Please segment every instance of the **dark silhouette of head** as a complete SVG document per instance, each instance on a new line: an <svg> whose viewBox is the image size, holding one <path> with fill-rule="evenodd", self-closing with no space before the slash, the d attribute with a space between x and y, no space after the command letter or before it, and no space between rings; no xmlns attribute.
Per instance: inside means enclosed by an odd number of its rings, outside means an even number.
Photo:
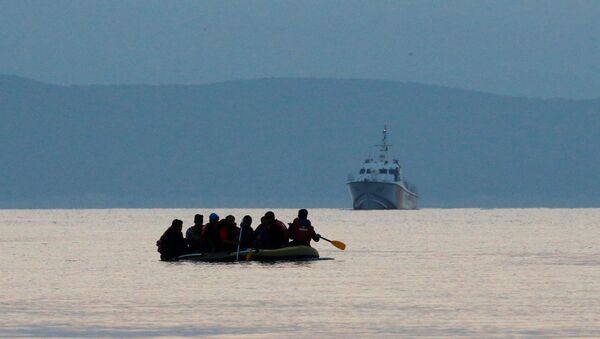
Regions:
<svg viewBox="0 0 600 339"><path fill-rule="evenodd" d="M172 223L171 227L175 229L181 230L183 224L182 220L176 219L175 218L172 222Z"/></svg>
<svg viewBox="0 0 600 339"><path fill-rule="evenodd" d="M233 223L234 221L235 223L235 217L233 215L229 215L225 217L226 220Z"/></svg>
<svg viewBox="0 0 600 339"><path fill-rule="evenodd" d="M298 212L298 217L301 219L306 219L308 215L308 211L305 209L300 209Z"/></svg>
<svg viewBox="0 0 600 339"><path fill-rule="evenodd" d="M203 215L199 214L196 214L194 218L194 223L197 225L202 225L203 223Z"/></svg>
<svg viewBox="0 0 600 339"><path fill-rule="evenodd" d="M270 211L267 211L264 216L265 222L269 223L273 223L271 222L275 221L275 216L274 212Z"/></svg>
<svg viewBox="0 0 600 339"><path fill-rule="evenodd" d="M219 221L219 216L215 213L211 213L209 217L209 222L214 222Z"/></svg>
<svg viewBox="0 0 600 339"><path fill-rule="evenodd" d="M242 224L246 225L250 225L252 224L252 220L251 216L247 215L245 215L242 220Z"/></svg>

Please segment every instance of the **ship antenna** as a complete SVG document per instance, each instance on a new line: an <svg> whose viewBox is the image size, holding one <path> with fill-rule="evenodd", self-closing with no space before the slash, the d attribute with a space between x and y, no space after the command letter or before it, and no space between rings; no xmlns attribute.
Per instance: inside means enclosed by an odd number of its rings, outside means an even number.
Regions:
<svg viewBox="0 0 600 339"><path fill-rule="evenodd" d="M377 146L381 147L380 148L380 160L387 160L387 154L390 146L392 146L387 143L387 125L384 125L384 128L382 132L382 144Z"/></svg>

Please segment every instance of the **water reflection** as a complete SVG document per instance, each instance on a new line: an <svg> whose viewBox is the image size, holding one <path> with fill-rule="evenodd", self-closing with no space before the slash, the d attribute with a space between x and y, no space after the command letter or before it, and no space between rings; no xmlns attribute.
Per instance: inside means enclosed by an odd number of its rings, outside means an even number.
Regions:
<svg viewBox="0 0 600 339"><path fill-rule="evenodd" d="M324 260L293 262L236 262L232 263L160 262L154 244L170 220L187 215L191 218L198 210L80 210L0 211L0 240L2 247L0 302L0 337L193 337L197 336L286 337L357 337L366 336L417 337L465 336L476 337L536 336L551 337L600 337L600 209L570 210L532 209L524 210L438 210L363 212L336 209L311 210L312 220L326 237L342 240L350 246L341 252L329 244L320 242L316 246ZM261 216L262 210L223 210L216 213ZM295 216L297 210L276 210L277 217L287 221Z"/></svg>

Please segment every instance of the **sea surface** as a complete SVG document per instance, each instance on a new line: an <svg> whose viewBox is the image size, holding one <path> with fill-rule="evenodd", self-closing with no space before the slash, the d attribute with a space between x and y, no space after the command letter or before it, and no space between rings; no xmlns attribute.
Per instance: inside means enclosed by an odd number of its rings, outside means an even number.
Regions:
<svg viewBox="0 0 600 339"><path fill-rule="evenodd" d="M425 209L414 211L357 211L338 209L311 209L309 216L320 235L346 243L347 249L342 251L323 241L314 244L322 256L333 260L267 263L247 262L220 264L160 261L155 242L175 217L191 226L194 213L210 214L209 209L103 209L99 210L0 210L0 337L195 337L200 336L256 338L306 337L600 337L600 209ZM217 209L221 217L231 213L238 220L247 213L258 221L266 210L252 209ZM275 209L276 218L287 222L293 219L297 210Z"/></svg>

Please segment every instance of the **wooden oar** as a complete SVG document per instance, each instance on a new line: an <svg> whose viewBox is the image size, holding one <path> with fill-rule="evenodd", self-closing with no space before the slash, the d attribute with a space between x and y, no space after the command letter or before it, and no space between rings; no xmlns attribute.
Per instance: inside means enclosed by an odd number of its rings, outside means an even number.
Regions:
<svg viewBox="0 0 600 339"><path fill-rule="evenodd" d="M341 250L345 250L346 246L343 242L335 240L330 240L321 236L320 235L320 239L322 239L330 243L337 248Z"/></svg>

